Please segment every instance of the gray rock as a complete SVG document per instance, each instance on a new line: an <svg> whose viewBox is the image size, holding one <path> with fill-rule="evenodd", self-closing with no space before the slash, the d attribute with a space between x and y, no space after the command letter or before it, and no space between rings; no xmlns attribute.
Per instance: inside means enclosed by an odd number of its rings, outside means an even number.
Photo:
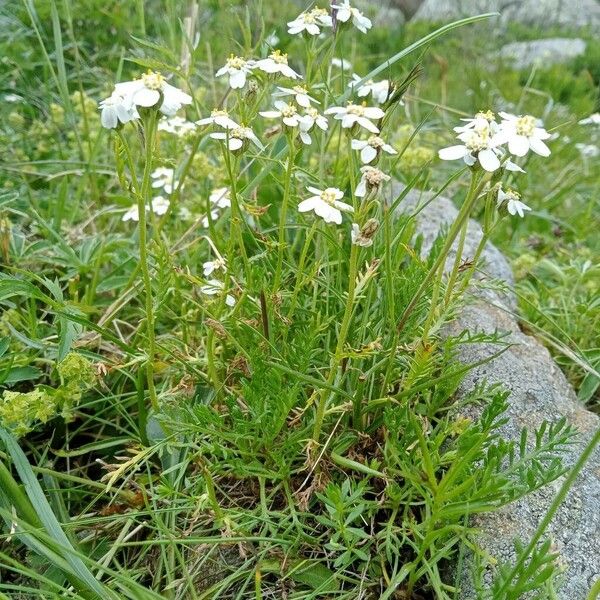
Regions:
<svg viewBox="0 0 600 600"><path fill-rule="evenodd" d="M449 19L456 19L488 12L499 12L503 23L512 21L537 26L546 27L550 25L558 25L576 28L589 26L596 30L600 28L600 4L595 0L577 0L569 2L561 0L425 0L415 15L414 20L445 21Z"/></svg>
<svg viewBox="0 0 600 600"><path fill-rule="evenodd" d="M446 334L455 335L465 330L473 332L508 332L512 347L497 358L470 371L458 392L461 398L481 382L500 383L511 392L506 416L508 420L501 432L505 438L518 441L523 426L533 431L544 421L554 422L564 416L581 434L564 459L569 466L576 461L585 444L600 425L598 416L586 410L577 400L573 390L547 350L533 337L523 333L509 308L514 306L514 294L508 293L486 295L463 309L455 322L447 329ZM559 561L564 570L558 595L561 600L585 600L594 581L600 577L600 449L597 449L554 518L546 535L551 537L559 554ZM474 541L494 559L505 562L514 560L514 539L527 543L546 512L562 483L562 479L497 512L478 516L473 522L482 532ZM423 235L426 251L445 224L455 217L456 211L450 200L441 197L434 200L421 211L417 219L419 233ZM484 255L487 265L485 269L489 276L501 279L510 286L513 281L508 262L490 243ZM458 357L466 364L474 363L497 352L498 346L490 343L464 344ZM411 191L400 209L410 214L432 195ZM471 222L465 256L471 256L482 232L475 222ZM461 600L470 600L477 597L469 578L467 569L464 573ZM464 413L474 419L478 418L481 408L470 406ZM493 578L494 567L490 565L484 578L488 584ZM397 184L392 193L397 194L402 185Z"/></svg>
<svg viewBox="0 0 600 600"><path fill-rule="evenodd" d="M525 42L516 42L508 44L502 47L499 54L503 58L512 63L515 68L522 69L534 66L546 66L559 63L565 63L583 54L586 48L586 43L580 38L550 38Z"/></svg>

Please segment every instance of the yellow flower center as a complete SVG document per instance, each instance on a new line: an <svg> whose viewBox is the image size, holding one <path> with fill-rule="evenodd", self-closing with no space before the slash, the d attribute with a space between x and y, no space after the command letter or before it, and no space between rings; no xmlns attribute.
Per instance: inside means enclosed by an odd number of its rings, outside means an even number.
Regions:
<svg viewBox="0 0 600 600"><path fill-rule="evenodd" d="M384 180L385 176L383 172L378 169L374 168L369 168L371 169L365 170L364 174L367 184L371 187L379 187Z"/></svg>
<svg viewBox="0 0 600 600"><path fill-rule="evenodd" d="M281 109L281 113L283 117L287 118L292 117L297 114L297 109L295 105L287 105Z"/></svg>
<svg viewBox="0 0 600 600"><path fill-rule="evenodd" d="M297 94L306 94L308 90L307 89L306 87L298 85L293 87L293 91Z"/></svg>
<svg viewBox="0 0 600 600"><path fill-rule="evenodd" d="M368 142L369 146L374 147L372 148L378 149L382 148L384 144L384 141L381 137L374 135L368 139Z"/></svg>
<svg viewBox="0 0 600 600"><path fill-rule="evenodd" d="M151 90L161 90L163 86L164 82L164 77L160 73L151 71L150 70L142 75L142 81L145 87Z"/></svg>
<svg viewBox="0 0 600 600"><path fill-rule="evenodd" d="M495 114L490 110L486 111L480 111L476 113L475 118L479 118L487 120L489 122L491 122L495 120Z"/></svg>
<svg viewBox="0 0 600 600"><path fill-rule="evenodd" d="M516 130L517 134L522 135L528 137L532 136L534 132L536 124L536 120L533 116L527 115L517 119L516 124Z"/></svg>
<svg viewBox="0 0 600 600"><path fill-rule="evenodd" d="M466 148L472 152L476 152L487 148L489 139L487 132L483 131L471 133L471 135L465 143Z"/></svg>
<svg viewBox="0 0 600 600"><path fill-rule="evenodd" d="M243 68L246 64L246 60L241 57L232 54L228 60L227 58L227 67L239 70Z"/></svg>
<svg viewBox="0 0 600 600"><path fill-rule="evenodd" d="M518 192L512 189L509 189L505 191L506 199L507 200L511 201L520 200L521 196Z"/></svg>
<svg viewBox="0 0 600 600"><path fill-rule="evenodd" d="M313 15L314 10L309 13L305 13L302 15L302 19L305 24L314 24L316 21L314 13Z"/></svg>
<svg viewBox="0 0 600 600"><path fill-rule="evenodd" d="M320 196L322 200L328 204L332 205L336 199L336 191L330 188L327 189L323 191L322 191Z"/></svg>
<svg viewBox="0 0 600 600"><path fill-rule="evenodd" d="M318 110L313 107L310 107L306 109L306 114L312 118L312 119L316 119L318 116Z"/></svg>
<svg viewBox="0 0 600 600"><path fill-rule="evenodd" d="M279 64L283 64L287 65L288 63L287 54L285 53L281 53L281 50L277 50L268 56L276 63Z"/></svg>
<svg viewBox="0 0 600 600"><path fill-rule="evenodd" d="M211 117L219 117L221 116L226 117L228 116L228 112L225 110L217 109L213 109L211 112Z"/></svg>
<svg viewBox="0 0 600 600"><path fill-rule="evenodd" d="M353 104L352 102L348 102L348 104L346 110L348 114L350 114L360 116L364 116L365 110L365 106L364 104L360 105Z"/></svg>

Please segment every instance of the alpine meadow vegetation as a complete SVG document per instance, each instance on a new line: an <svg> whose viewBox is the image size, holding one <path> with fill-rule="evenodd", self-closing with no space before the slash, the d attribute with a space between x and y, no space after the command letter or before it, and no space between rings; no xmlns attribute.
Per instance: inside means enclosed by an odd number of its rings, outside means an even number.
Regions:
<svg viewBox="0 0 600 600"><path fill-rule="evenodd" d="M597 409L600 317L596 231L588 191L600 189L593 173L572 168L590 142L580 131L593 128L594 86L582 89L569 117L552 107L531 78L523 85L512 70L499 68L493 93L486 75L440 62L464 38L475 47L478 32L496 18L494 12L387 37L375 20L348 0L330 3L254 2L108 2L73 0L27 1L0 9L12 35L0 36L5 53L1 106L0 231L0 598L132 599L460 599L465 576L480 590L488 558L478 549L473 517L502 507L568 475L534 537L516 548L516 561L500 564L482 599L554 598L561 570L545 528L598 440L596 435L578 463L566 468L560 455L578 436L564 420L545 423L515 444L500 436L510 390L483 382L459 401L456 392L471 367L456 359L460 345L489 342L503 354L510 344L501 333L441 333L488 282L476 278L485 244L491 239L513 259L523 322L543 338L586 404ZM454 197L459 215L424 256L413 213L401 209L407 193L425 188ZM466 262L462 254L470 218L479 219L484 234L474 257ZM477 421L460 412L468 403L484 407ZM565 123L574 130L564 142Z"/></svg>

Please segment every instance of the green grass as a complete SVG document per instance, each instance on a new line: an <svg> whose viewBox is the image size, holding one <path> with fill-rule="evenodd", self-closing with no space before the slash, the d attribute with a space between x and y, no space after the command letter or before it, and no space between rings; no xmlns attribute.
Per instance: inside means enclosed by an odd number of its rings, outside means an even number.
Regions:
<svg viewBox="0 0 600 600"><path fill-rule="evenodd" d="M0 512L1 516L0 593L10 598L346 598L394 598L397 592L431 598L460 598L449 569L472 544L468 516L498 509L564 474L560 454L575 434L563 421L544 426L527 444L513 445L496 436L508 400L505 389L481 386L457 404L455 392L468 369L455 358L460 344L487 340L506 350L502 335L441 338L434 334L460 310L469 269L448 285L438 277L449 239L439 238L429 258L420 259L411 216L395 217L375 196L363 204L354 195L359 165L338 125L289 159L287 135L266 131L273 123L255 115L270 104L266 98L226 92L225 82L212 76L230 54L265 56L267 36L276 31L294 69L306 69L306 43L288 35L283 24L298 14L293 3L201 3L197 47L181 33L186 13L177 1L133 3L62 0L3 7L0 125L0 385ZM333 49L329 38L313 56L311 73L316 95L329 105L348 94L348 73L328 69L330 56L346 56L361 76L384 64L378 76L411 83L401 107L394 102L383 131L402 157L382 160L382 168L410 186L442 189L483 219L486 205L467 193L469 175L436 159L460 116L487 107L539 114L560 135L548 160L532 159L518 182L525 201L535 210L523 220L501 219L492 239L514 262L523 325L546 343L586 404L597 410L599 345L597 214L600 185L592 163L583 161L574 144L599 142L578 120L597 108L596 46L572 65L524 74L477 58L492 51L484 22L455 28L415 24L399 31L344 32ZM155 146L148 114L141 131L129 123L118 136L101 128L97 104L115 84L149 68L177 74L172 82L193 92L188 119L204 117L225 98L233 114L243 114L268 147L231 156L203 130L183 138L160 132ZM355 205L358 223L375 217L380 223L371 248L350 245L348 217L339 228L297 213L297 202L307 197L306 185L340 187ZM498 600L532 586L551 597L555 572L550 545L534 545L545 534L543 525L515 563L504 565L494 584ZM151 218L147 230L120 218L133 203L149 200L144 174L159 166L175 168L186 185L172 196L169 214ZM223 294L203 295L203 264L217 252L228 260ZM212 189L233 185L232 206L206 228L202 224ZM482 417L474 423L460 416L461 404L482 404ZM483 183L474 173L472 190ZM140 249L140 232L150 237Z"/></svg>

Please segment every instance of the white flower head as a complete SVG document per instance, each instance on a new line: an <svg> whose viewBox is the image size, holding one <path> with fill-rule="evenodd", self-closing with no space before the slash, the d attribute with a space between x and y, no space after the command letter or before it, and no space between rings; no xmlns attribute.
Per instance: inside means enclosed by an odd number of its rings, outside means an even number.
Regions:
<svg viewBox="0 0 600 600"><path fill-rule="evenodd" d="M102 126L108 129L112 129L117 128L120 123L124 124L139 117L136 107L127 101L125 96L115 91L110 97L100 102L99 107L101 110L101 122Z"/></svg>
<svg viewBox="0 0 600 600"><path fill-rule="evenodd" d="M476 113L474 117L461 119L466 125L454 127L454 131L460 134L473 130L479 132L486 131L493 136L498 130L498 124L496 121L495 114L491 111L481 111Z"/></svg>
<svg viewBox="0 0 600 600"><path fill-rule="evenodd" d="M139 208L137 204L133 204L123 215L121 220L124 222L131 220L137 222L139 221Z"/></svg>
<svg viewBox="0 0 600 600"><path fill-rule="evenodd" d="M230 191L228 187L223 187L212 190L209 196L209 201L212 206L218 208L227 208L231 206Z"/></svg>
<svg viewBox="0 0 600 600"><path fill-rule="evenodd" d="M313 36L320 35L322 27L332 27L333 25L332 18L325 9L315 8L309 11L301 13L295 20L287 23L288 27L288 33L294 35L305 32L309 35Z"/></svg>
<svg viewBox="0 0 600 600"><path fill-rule="evenodd" d="M351 142L352 149L360 151L361 161L364 164L368 164L372 162L383 152L385 152L392 155L398 152L390 145L384 142L382 138L376 135L372 135L366 140L353 139Z"/></svg>
<svg viewBox="0 0 600 600"><path fill-rule="evenodd" d="M346 107L332 107L326 110L324 114L334 114L334 118L341 121L342 128L351 128L358 124L372 133L379 133L378 127L371 121L381 119L385 114L383 110L377 107L369 107L364 104L355 104L349 101Z"/></svg>
<svg viewBox="0 0 600 600"><path fill-rule="evenodd" d="M525 156L529 150L541 156L546 157L550 155L550 150L543 140L547 140L551 135L542 127L540 122L534 117L529 115L521 116L512 115L505 112L499 113L503 120L500 124L498 133L494 135L494 144L498 145L507 143L509 152L514 155L520 157Z"/></svg>
<svg viewBox="0 0 600 600"><path fill-rule="evenodd" d="M587 158L595 158L600 156L600 148L594 144L590 144L576 143L575 147L580 153L582 157Z"/></svg>
<svg viewBox="0 0 600 600"><path fill-rule="evenodd" d="M205 277L209 277L212 273L216 271L221 270L226 271L226 262L224 258L220 257L211 261L203 262L203 273Z"/></svg>
<svg viewBox="0 0 600 600"><path fill-rule="evenodd" d="M352 206L340 201L345 194L337 188L327 188L323 191L313 187L306 188L314 195L307 199L300 202L297 209L302 213L312 211L327 223L332 223L341 224L342 220L342 211L347 212L353 212Z"/></svg>
<svg viewBox="0 0 600 600"><path fill-rule="evenodd" d="M377 193L386 181L390 181L391 177L378 169L367 165L361 168L362 176L360 181L355 190L355 196L360 197L364 197L371 193Z"/></svg>
<svg viewBox="0 0 600 600"><path fill-rule="evenodd" d="M346 59L341 58L337 57L333 57L331 60L331 65L334 67L342 69L344 71L348 71L352 70L352 63L351 63Z"/></svg>
<svg viewBox="0 0 600 600"><path fill-rule="evenodd" d="M600 126L600 113L594 113L588 117L583 119L579 121L579 124L584 125L593 125Z"/></svg>
<svg viewBox="0 0 600 600"><path fill-rule="evenodd" d="M267 58L256 61L255 67L269 74L278 74L293 79L300 78L300 75L293 70L288 64L287 54L283 53L279 50L274 50Z"/></svg>
<svg viewBox="0 0 600 600"><path fill-rule="evenodd" d="M246 149L250 141L254 143L258 148L263 149L263 146L250 127L240 126L233 129L229 129L225 132L216 132L209 135L212 139L222 140L227 142L228 149L232 152L240 152Z"/></svg>
<svg viewBox="0 0 600 600"><path fill-rule="evenodd" d="M279 100L274 102L274 105L277 110L271 111L261 111L259 114L264 117L270 119L281 119L284 125L292 128L299 127L302 119L298 112L297 108L295 104L289 104L283 101Z"/></svg>
<svg viewBox="0 0 600 600"><path fill-rule="evenodd" d="M174 116L169 118L161 119L158 124L157 130L183 137L195 131L196 127L196 124L182 117Z"/></svg>
<svg viewBox="0 0 600 600"><path fill-rule="evenodd" d="M443 160L455 160L462 159L468 166L472 166L479 162L482 168L489 172L493 172L499 169L501 165L498 155L500 152L495 141L495 136L491 135L490 129L487 125L478 131L473 128L468 128L456 137L464 143L444 148L438 151L439 158Z"/></svg>
<svg viewBox="0 0 600 600"><path fill-rule="evenodd" d="M337 12L336 16L338 21L344 23L351 20L354 26L363 33L366 33L372 26L371 20L364 16L360 10L350 5L350 0L342 0L342 4L332 4L331 8Z"/></svg>
<svg viewBox="0 0 600 600"><path fill-rule="evenodd" d="M370 93L374 102L378 104L382 104L388 99L390 88L390 82L386 79L375 83L373 80L367 80L359 86L358 84L362 78L356 74L352 74L353 80L347 85L354 90L355 89L358 96L361 97L367 97Z"/></svg>
<svg viewBox="0 0 600 600"><path fill-rule="evenodd" d="M317 100L308 94L307 87L298 85L291 88L277 86L279 91L273 94L274 97L281 97L294 96L295 101L301 108L309 108L312 102L319 104Z"/></svg>
<svg viewBox="0 0 600 600"><path fill-rule="evenodd" d="M152 183L152 187L156 189L161 187L165 193L170 194L178 187L178 182L174 178L174 169L165 167L158 167L151 173Z"/></svg>
<svg viewBox="0 0 600 600"><path fill-rule="evenodd" d="M524 215L525 211L529 211L532 209L520 200L521 197L519 193L511 189L505 191L500 188L498 188L497 203L499 208L507 210L509 214L513 216L517 214L522 218Z"/></svg>
<svg viewBox="0 0 600 600"><path fill-rule="evenodd" d="M160 103L160 112L168 116L172 116L184 105L192 104L192 97L181 90L167 83L165 79L160 73L149 70L138 79L127 82L117 83L115 87L115 92L124 97L125 106L129 108L136 107L148 108L156 106Z"/></svg>
<svg viewBox="0 0 600 600"><path fill-rule="evenodd" d="M200 292L205 295L210 296L214 296L221 293L224 288L224 283L216 279L209 279L206 284L200 287ZM231 295L227 293L225 302L227 306L232 307L235 305L235 298Z"/></svg>
<svg viewBox="0 0 600 600"><path fill-rule="evenodd" d="M214 76L219 77L226 75L229 75L229 84L232 89L240 89L244 87L246 83L248 74L251 73L254 63L238 56L231 54L227 60L225 65L218 70Z"/></svg>
<svg viewBox="0 0 600 600"><path fill-rule="evenodd" d="M228 112L225 110L218 109L214 109L211 113L210 117L203 118L195 122L199 126L212 125L216 125L224 129L234 129L241 126L230 118Z"/></svg>
<svg viewBox="0 0 600 600"><path fill-rule="evenodd" d="M166 214L170 205L170 201L166 198L162 196L157 196L152 199L151 204L152 212L160 216Z"/></svg>
<svg viewBox="0 0 600 600"><path fill-rule="evenodd" d="M323 131L327 131L329 124L327 118L319 113L316 108L308 107L301 119L300 126L300 138L303 143L307 145L311 145L312 141L309 132L315 125Z"/></svg>

